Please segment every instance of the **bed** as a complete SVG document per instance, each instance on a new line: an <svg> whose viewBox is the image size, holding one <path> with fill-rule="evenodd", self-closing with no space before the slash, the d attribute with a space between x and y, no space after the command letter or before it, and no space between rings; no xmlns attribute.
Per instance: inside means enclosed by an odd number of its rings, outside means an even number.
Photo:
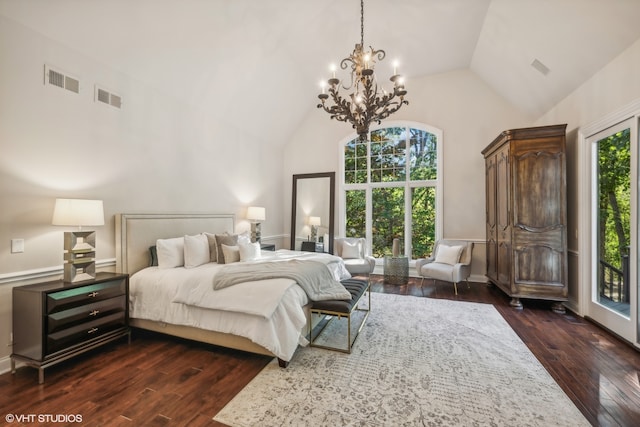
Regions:
<svg viewBox="0 0 640 427"><path fill-rule="evenodd" d="M310 298L297 281L290 278L257 279L253 276L232 286L222 284L213 298L210 291L212 278L222 275L222 269L244 269L246 273L268 267L277 261L300 257L332 264L334 278L341 280L349 276L339 258L326 254L303 253L283 250L272 252L263 251L258 259L232 264L207 263L191 268L162 268L150 265L150 247L155 246L158 239L170 239L185 236L194 236L203 233L219 234L235 231L235 216L231 214L117 214L116 219L116 262L118 271L130 274L130 326L239 350L277 357L281 367L286 367L298 345L305 345L310 319ZM256 305L256 300L260 300L262 304Z"/></svg>

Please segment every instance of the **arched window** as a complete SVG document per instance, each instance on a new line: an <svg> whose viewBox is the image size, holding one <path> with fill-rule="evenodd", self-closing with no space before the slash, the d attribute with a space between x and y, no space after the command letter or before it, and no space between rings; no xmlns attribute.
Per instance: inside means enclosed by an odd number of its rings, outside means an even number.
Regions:
<svg viewBox="0 0 640 427"><path fill-rule="evenodd" d="M339 193L339 234L348 237L366 237L373 257L380 258L390 254L394 237L400 239L403 254L413 260L429 254L437 237L441 235L441 159L442 131L423 124L404 122L386 122L385 126L371 130L369 140L361 142L355 133L341 143L341 187Z"/></svg>

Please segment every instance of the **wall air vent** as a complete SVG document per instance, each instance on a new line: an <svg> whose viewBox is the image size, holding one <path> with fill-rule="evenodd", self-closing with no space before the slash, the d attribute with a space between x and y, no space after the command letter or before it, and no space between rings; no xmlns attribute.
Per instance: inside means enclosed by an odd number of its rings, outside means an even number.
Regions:
<svg viewBox="0 0 640 427"><path fill-rule="evenodd" d="M53 85L70 91L75 93L79 93L79 80L59 70L56 70L45 64L45 68L44 81L45 85Z"/></svg>
<svg viewBox="0 0 640 427"><path fill-rule="evenodd" d="M110 105L116 108L120 109L122 104L122 100L121 96L107 90L96 85L95 88L95 101Z"/></svg>

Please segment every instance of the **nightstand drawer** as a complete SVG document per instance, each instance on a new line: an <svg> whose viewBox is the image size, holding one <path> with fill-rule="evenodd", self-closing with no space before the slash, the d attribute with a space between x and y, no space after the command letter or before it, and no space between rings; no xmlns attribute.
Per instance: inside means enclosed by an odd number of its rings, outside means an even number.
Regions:
<svg viewBox="0 0 640 427"><path fill-rule="evenodd" d="M47 333L52 333L62 329L71 327L78 324L92 321L114 313L125 313L127 302L125 296L117 296L117 297L95 302L95 303L80 306L47 315Z"/></svg>
<svg viewBox="0 0 640 427"><path fill-rule="evenodd" d="M126 280L116 280L83 286L47 294L46 312L48 314L91 303L93 302L107 299L126 294Z"/></svg>
<svg viewBox="0 0 640 427"><path fill-rule="evenodd" d="M98 337L104 334L119 328L124 328L126 325L125 312L112 314L93 321L78 325L47 335L47 354L50 355L60 350L65 350L72 346Z"/></svg>

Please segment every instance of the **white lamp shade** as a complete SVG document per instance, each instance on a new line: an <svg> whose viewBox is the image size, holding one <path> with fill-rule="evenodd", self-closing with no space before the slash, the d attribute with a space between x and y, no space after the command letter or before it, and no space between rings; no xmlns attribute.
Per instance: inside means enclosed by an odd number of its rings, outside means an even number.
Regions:
<svg viewBox="0 0 640 427"><path fill-rule="evenodd" d="M310 216L309 219L309 225L316 226L320 226L321 224L321 218L316 216Z"/></svg>
<svg viewBox="0 0 640 427"><path fill-rule="evenodd" d="M104 225L104 221L103 200L73 199L56 199L52 222L53 225L72 226L99 226Z"/></svg>
<svg viewBox="0 0 640 427"><path fill-rule="evenodd" d="M247 212L247 219L254 221L264 221L266 218L266 211L264 207L255 207L251 206L253 207L248 207Z"/></svg>

